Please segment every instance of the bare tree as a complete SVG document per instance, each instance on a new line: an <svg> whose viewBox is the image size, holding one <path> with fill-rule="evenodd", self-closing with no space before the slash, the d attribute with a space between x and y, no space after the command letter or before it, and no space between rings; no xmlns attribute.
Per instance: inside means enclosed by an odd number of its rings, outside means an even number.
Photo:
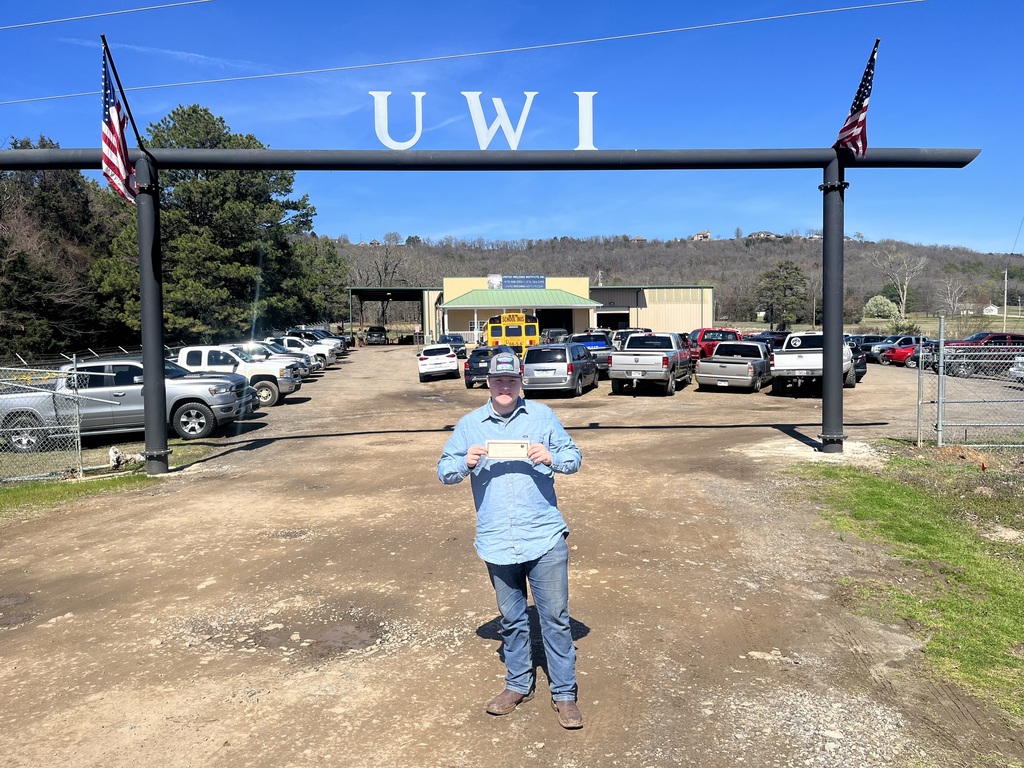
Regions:
<svg viewBox="0 0 1024 768"><path fill-rule="evenodd" d="M967 285L959 278L955 277L948 277L943 281L942 292L943 309L951 316L956 316L960 315L962 301L968 289Z"/></svg>
<svg viewBox="0 0 1024 768"><path fill-rule="evenodd" d="M914 278L922 272L927 265L927 258L923 255L913 255L900 249L898 243L884 243L882 250L867 253L866 258L883 275L892 283L896 290L899 300L897 304L901 318L906 318L907 300L910 285Z"/></svg>

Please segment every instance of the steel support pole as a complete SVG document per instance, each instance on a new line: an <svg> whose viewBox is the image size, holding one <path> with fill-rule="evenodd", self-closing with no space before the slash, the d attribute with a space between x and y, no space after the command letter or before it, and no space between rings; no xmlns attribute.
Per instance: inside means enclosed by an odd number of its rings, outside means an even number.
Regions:
<svg viewBox="0 0 1024 768"><path fill-rule="evenodd" d="M137 216L144 386L143 390L146 470L148 475L166 474L169 469L169 459L163 350L162 260L160 247L158 171L149 156L141 156L135 166L139 192L136 198Z"/></svg>
<svg viewBox="0 0 1024 768"><path fill-rule="evenodd" d="M845 436L843 432L843 380L842 361L843 357L844 229L844 191L848 185L843 178L843 169L837 156L824 168L823 183L819 188L823 193L823 361L821 450L825 453L842 453Z"/></svg>

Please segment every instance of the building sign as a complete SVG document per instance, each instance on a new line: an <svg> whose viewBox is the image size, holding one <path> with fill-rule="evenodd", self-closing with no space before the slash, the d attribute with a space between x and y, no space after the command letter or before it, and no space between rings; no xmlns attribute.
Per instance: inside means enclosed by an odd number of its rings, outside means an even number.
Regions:
<svg viewBox="0 0 1024 768"><path fill-rule="evenodd" d="M482 92L460 92L465 98L478 145L481 150L486 150L500 131L511 150L517 150L534 99L539 92L524 92L525 101L515 125L501 98L493 97L491 101L497 116L489 123L481 102ZM393 138L390 132L388 103L391 91L369 91L374 101L374 113L375 131L379 140L385 147L395 150L408 150L415 146L421 137L423 129L423 102L426 92L412 92L415 121L415 127L412 137L403 140ZM597 150L594 144L593 101L598 92L580 91L573 94L577 97L578 129L578 143L575 150Z"/></svg>
<svg viewBox="0 0 1024 768"><path fill-rule="evenodd" d="M488 278L488 286L493 287L491 278L498 277L500 281L496 287L507 290L546 289L546 276L542 274L522 274L520 275L490 275Z"/></svg>

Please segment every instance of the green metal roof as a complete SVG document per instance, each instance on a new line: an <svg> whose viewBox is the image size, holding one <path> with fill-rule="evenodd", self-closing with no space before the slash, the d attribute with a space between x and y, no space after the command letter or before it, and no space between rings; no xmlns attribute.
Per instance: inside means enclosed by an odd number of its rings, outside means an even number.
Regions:
<svg viewBox="0 0 1024 768"><path fill-rule="evenodd" d="M515 311L526 309L581 308L601 307L601 303L558 289L475 289L440 305L446 309L501 309Z"/></svg>

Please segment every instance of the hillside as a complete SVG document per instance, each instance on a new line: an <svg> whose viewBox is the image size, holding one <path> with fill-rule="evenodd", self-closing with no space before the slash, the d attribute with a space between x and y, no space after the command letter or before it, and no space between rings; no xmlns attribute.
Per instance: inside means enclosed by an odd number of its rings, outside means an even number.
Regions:
<svg viewBox="0 0 1024 768"><path fill-rule="evenodd" d="M343 238L335 245L349 265L352 285L383 285L440 286L444 277L534 273L562 276L589 276L592 285L712 285L716 290L716 310L719 317L740 321L754 318L756 287L761 274L787 260L796 263L807 278L808 306L820 306L822 241L816 238L793 236L765 239L634 241L629 236L584 239L566 238L524 241L425 242L391 233L383 244L350 244ZM927 266L910 281L907 311L930 314L950 313L951 293L957 293L957 308L978 311L989 302L1001 307L1006 269L1008 302L1015 306L1024 292L1024 261L1019 255L982 254L965 248L886 241L876 242L849 240L844 245L846 316L852 320L869 298L884 291L891 282L871 263L872 255L889 249L924 259ZM405 312L398 306L388 311L397 321Z"/></svg>

